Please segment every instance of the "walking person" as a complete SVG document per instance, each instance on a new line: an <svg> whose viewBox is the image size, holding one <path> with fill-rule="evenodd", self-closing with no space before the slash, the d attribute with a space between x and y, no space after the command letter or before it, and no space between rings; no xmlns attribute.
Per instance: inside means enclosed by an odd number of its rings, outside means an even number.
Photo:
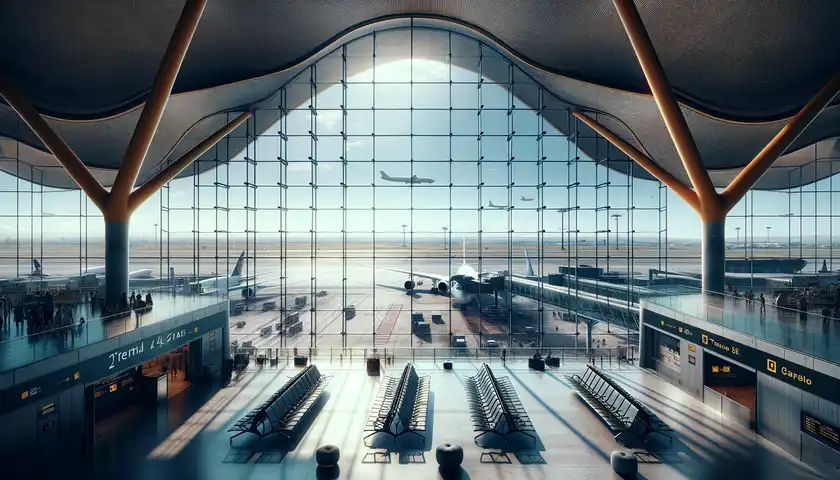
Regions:
<svg viewBox="0 0 840 480"><path fill-rule="evenodd" d="M762 292L759 297L760 305L760 313L762 313L762 314L766 313L766 299L763 294Z"/></svg>

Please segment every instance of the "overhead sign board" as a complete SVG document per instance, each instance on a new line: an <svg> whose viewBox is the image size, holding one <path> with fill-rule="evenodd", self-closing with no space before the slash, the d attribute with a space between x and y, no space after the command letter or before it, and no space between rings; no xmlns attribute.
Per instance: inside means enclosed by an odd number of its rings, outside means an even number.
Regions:
<svg viewBox="0 0 840 480"><path fill-rule="evenodd" d="M839 379L789 361L758 349L679 321L656 312L645 310L644 314L645 324L675 336L700 345L704 349L752 368L757 371L836 403L840 403L840 379Z"/></svg>

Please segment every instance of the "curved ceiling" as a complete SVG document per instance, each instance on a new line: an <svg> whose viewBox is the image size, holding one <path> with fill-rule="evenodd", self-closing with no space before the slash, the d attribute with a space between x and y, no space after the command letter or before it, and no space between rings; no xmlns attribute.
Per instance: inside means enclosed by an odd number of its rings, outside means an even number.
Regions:
<svg viewBox="0 0 840 480"><path fill-rule="evenodd" d="M210 0L185 60L139 181L147 180L162 158L176 158L225 122L225 111L257 107L306 66L342 43L375 30L384 30L410 24L449 29L489 43L570 107L605 113L598 118L680 178L687 179L610 0L587 2L557 0L529 3L527 9L517 2L488 3L480 0L410 1L253 0L246 3ZM664 0L637 1L639 10L715 183L723 186L840 67L840 43L834 38L840 11L840 2L776 0L772 9L761 2L714 0L687 3ZM157 67L184 2L180 0L56 2L40 0L8 0L0 5L0 63L6 76L43 114L88 165L102 169L102 179L107 186L111 170L118 167ZM789 173L807 162L840 158L840 97L836 99L761 180L757 188L781 188L814 181L832 172L817 165L809 175ZM43 154L44 146L5 104L0 109L0 135L23 142L14 152L25 162L42 165L56 161ZM613 148L597 146L594 133L583 127L578 134L581 150L599 160L625 158ZM73 187L72 181L58 168L46 168L41 182L56 187ZM1 158L9 155L9 142L0 142L0 168L8 170ZM561 131L569 131L568 119L552 120ZM206 155L236 150L226 145ZM640 168L633 168L631 174L648 178ZM245 138L243 126L231 136ZM619 161L611 168L628 168Z"/></svg>

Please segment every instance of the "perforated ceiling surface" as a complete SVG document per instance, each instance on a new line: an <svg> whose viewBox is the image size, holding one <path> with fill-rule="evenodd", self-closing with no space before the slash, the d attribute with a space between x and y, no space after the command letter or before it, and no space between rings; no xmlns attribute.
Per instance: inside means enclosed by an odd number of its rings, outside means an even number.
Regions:
<svg viewBox="0 0 840 480"><path fill-rule="evenodd" d="M648 92L644 78L611 1L546 0L538 2L494 2L474 0L286 0L250 0L246 2L210 0L181 70L163 122L140 177L141 182L170 153L184 152L224 122L218 112L248 108L267 98L308 62L346 41L372 30L404 26L412 16L416 24L452 29L491 43L570 106L606 112L621 121L612 123L620 135L644 147L661 165L684 178L682 167ZM668 0L637 0L637 5L671 83L685 111L704 159L718 184L733 176L781 127L840 67L840 44L835 38L840 21L840 2L830 0L796 1L708 0L700 2L675 2ZM107 170L118 167L138 114L134 109L143 103L184 1L180 0L89 0L81 3L38 0L7 0L0 3L0 61L4 74L50 121L87 164ZM791 167L817 155L840 156L834 137L840 136L840 98L832 104L779 163ZM0 135L23 141L32 153L44 147L6 106L0 107ZM773 170L758 185L762 188L784 188L791 184L789 173ZM70 187L73 183L58 169L50 169L41 179L46 185ZM823 140L809 155L793 152ZM0 155L8 155L8 143L2 143ZM49 160L33 154L32 162Z"/></svg>

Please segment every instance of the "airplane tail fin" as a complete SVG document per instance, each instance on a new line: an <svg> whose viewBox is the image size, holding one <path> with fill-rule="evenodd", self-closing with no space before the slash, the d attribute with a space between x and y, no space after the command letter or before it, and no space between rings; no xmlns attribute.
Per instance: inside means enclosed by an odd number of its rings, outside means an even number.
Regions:
<svg viewBox="0 0 840 480"><path fill-rule="evenodd" d="M467 257L466 241L465 237L462 237L462 244L463 260L462 264L466 264L467 262L466 255Z"/></svg>
<svg viewBox="0 0 840 480"><path fill-rule="evenodd" d="M380 170L381 178L386 180L390 179L389 175L384 172L383 170Z"/></svg>
<svg viewBox="0 0 840 480"><path fill-rule="evenodd" d="M525 261L526 263L525 268L525 272L526 276L536 276L530 259L528 255L527 249L524 250L525 256Z"/></svg>
<svg viewBox="0 0 840 480"><path fill-rule="evenodd" d="M489 201L488 206L491 207L495 207L495 206L492 201Z"/></svg>
<svg viewBox="0 0 840 480"><path fill-rule="evenodd" d="M34 274L42 274L42 268L41 264L37 260L33 258L32 261L33 266Z"/></svg>
<svg viewBox="0 0 840 480"><path fill-rule="evenodd" d="M245 251L242 251L238 260L231 274L234 277L241 276L242 272L242 268L245 256Z"/></svg>

